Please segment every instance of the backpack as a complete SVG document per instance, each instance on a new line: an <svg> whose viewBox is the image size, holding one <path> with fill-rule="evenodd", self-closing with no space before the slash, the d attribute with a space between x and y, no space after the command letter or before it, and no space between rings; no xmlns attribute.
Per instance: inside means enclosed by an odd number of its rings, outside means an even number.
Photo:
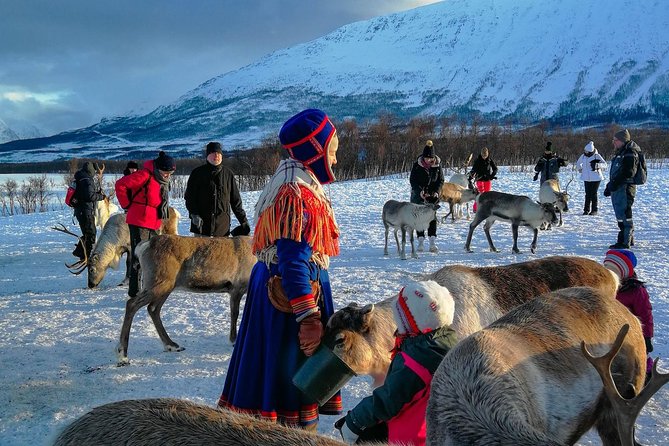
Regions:
<svg viewBox="0 0 669 446"><path fill-rule="evenodd" d="M637 168L635 173L632 179L633 184L638 185L642 185L646 183L647 179L647 170L644 153L640 151L637 154Z"/></svg>
<svg viewBox="0 0 669 446"><path fill-rule="evenodd" d="M65 200L65 204L70 207L76 207L78 201L75 197L77 180L73 180L68 187L66 193Z"/></svg>

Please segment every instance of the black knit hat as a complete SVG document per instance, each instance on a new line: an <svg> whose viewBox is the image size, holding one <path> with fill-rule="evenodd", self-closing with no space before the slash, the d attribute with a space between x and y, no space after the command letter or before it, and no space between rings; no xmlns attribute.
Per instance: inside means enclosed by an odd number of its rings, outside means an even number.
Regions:
<svg viewBox="0 0 669 446"><path fill-rule="evenodd" d="M168 172L172 172L176 170L176 164L175 159L168 155L164 151L160 151L158 157L154 161L154 166L163 171Z"/></svg>
<svg viewBox="0 0 669 446"><path fill-rule="evenodd" d="M209 142L206 146L206 154L208 155L214 153L218 153L222 154L223 150L222 149L222 145L218 142Z"/></svg>
<svg viewBox="0 0 669 446"><path fill-rule="evenodd" d="M550 141L548 141L544 150L544 152L552 152L552 142Z"/></svg>
<svg viewBox="0 0 669 446"><path fill-rule="evenodd" d="M139 166L137 162L133 161L129 161L126 166L126 169L139 169Z"/></svg>
<svg viewBox="0 0 669 446"><path fill-rule="evenodd" d="M427 140L426 143L425 147L424 147L422 156L425 158L433 158L435 157L435 153L433 145L433 143L431 140Z"/></svg>

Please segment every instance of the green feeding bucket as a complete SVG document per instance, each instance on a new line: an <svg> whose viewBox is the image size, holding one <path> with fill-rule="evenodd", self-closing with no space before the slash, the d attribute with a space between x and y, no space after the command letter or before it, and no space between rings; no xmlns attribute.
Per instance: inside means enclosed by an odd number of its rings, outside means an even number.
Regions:
<svg viewBox="0 0 669 446"><path fill-rule="evenodd" d="M293 384L311 399L315 400L319 406L323 405L355 375L352 369L329 348L321 344L314 354L306 360L298 370L293 379Z"/></svg>

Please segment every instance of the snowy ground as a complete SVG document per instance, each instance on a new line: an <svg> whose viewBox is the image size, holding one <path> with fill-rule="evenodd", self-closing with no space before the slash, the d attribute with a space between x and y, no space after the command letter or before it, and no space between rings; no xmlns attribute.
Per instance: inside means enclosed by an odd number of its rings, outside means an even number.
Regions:
<svg viewBox="0 0 669 446"><path fill-rule="evenodd" d="M163 320L173 339L187 349L179 353L165 353L145 310L137 314L132 329L129 348L130 366L117 368L114 351L124 311L126 289L118 286L124 271L110 271L99 289L87 290L84 276L69 275L62 262L71 260L72 239L49 228L60 221L75 229L68 208L45 213L0 218L0 343L4 356L0 368L0 445L48 444L63 426L89 409L108 402L130 398L167 397L182 398L213 406L220 394L232 348L227 339L229 320L227 297L175 291L168 300L163 312ZM425 253L418 259L402 261L395 255L383 257L383 228L380 218L383 203L389 199L408 200L408 178L397 178L332 184L329 190L342 231L342 255L332 260L331 275L337 308L350 302L371 303L393 295L405 278L457 263L475 266L506 264L551 255L579 255L601 261L617 230L609 199L601 198L600 216L582 216L583 186L577 181L571 185L573 205L563 227L540 233L537 255L528 253L532 234L526 229L520 229L519 245L524 254L512 255L510 225L498 222L491 231L501 253L489 253L482 226L475 231L472 255L462 251L469 223L465 221L440 225L438 235L439 254ZM669 232L663 211L668 209L669 170L650 170L650 183L639 188L635 207L637 270L647 284L655 308L655 352L664 370L669 366L665 359L669 350L669 288L667 284ZM669 445L669 386L658 393L647 405L637 424L637 438L646 445ZM511 173L502 168L494 189L537 197L538 186L529 173ZM356 376L343 390L344 404L349 409L370 392L370 379ZM318 430L327 435L334 435L334 417L323 417ZM251 214L258 192L243 193L246 211ZM599 445L598 437L590 433L578 444ZM189 224L184 217L180 223L180 234L187 234ZM182 201L172 203L186 216Z"/></svg>

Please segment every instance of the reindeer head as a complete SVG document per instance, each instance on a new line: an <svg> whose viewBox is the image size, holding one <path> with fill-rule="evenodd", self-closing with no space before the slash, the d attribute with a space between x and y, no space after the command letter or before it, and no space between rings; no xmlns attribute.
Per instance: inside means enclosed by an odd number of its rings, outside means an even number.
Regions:
<svg viewBox="0 0 669 446"><path fill-rule="evenodd" d="M543 210L543 221L547 222L553 225L557 225L559 223L559 219L557 214L555 205L552 203L539 203Z"/></svg>

